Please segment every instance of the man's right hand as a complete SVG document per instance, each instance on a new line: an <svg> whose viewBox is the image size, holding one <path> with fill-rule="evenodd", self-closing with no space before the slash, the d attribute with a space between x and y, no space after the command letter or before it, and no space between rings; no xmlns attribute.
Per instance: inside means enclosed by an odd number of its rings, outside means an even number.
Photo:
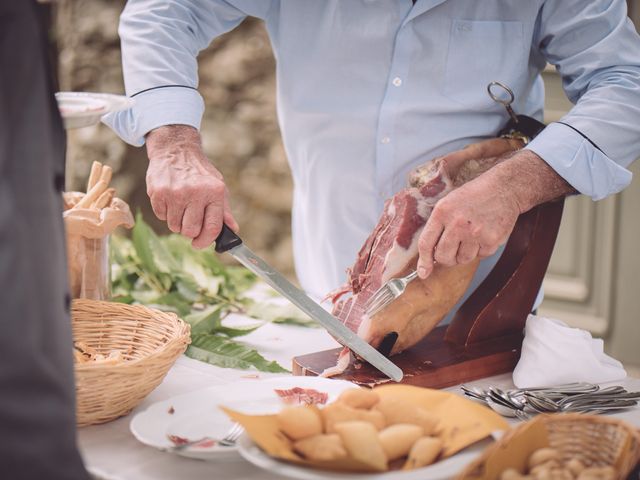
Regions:
<svg viewBox="0 0 640 480"><path fill-rule="evenodd" d="M234 230L238 231L238 225L231 213L228 192L221 174L209 161L203 153L200 135L195 128L184 125L169 125L154 129L147 134L146 141L149 164L146 177L147 191L154 212L159 219L166 221L170 230L192 239L192 245L197 248L205 248L213 243L221 230L223 221Z"/></svg>

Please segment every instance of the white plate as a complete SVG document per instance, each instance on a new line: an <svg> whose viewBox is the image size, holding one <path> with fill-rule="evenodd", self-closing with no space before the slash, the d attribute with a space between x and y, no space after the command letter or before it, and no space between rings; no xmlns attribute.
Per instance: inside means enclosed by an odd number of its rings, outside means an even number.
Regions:
<svg viewBox="0 0 640 480"><path fill-rule="evenodd" d="M222 438L233 424L218 407L222 405L247 414L263 415L276 413L283 408L284 403L274 390L297 387L312 388L328 394L328 402L333 402L342 391L356 386L350 382L317 377L299 377L287 376L260 380L244 380L230 384L216 386L184 394L156 403L134 416L130 424L130 430L139 441L147 445L169 452L174 445L169 439L169 435L176 435L183 438L193 440L205 437ZM217 459L237 454L238 447L224 447L216 445L207 448L199 447L190 447L173 452L183 456L208 460Z"/></svg>
<svg viewBox="0 0 640 480"><path fill-rule="evenodd" d="M392 471L378 474L350 473L340 473L308 468L280 461L268 455L245 434L238 441L239 453L249 462L268 471L276 476L281 476L304 480L356 480L365 478L369 480L444 480L453 478L469 463L479 455L493 440L486 439L473 445L453 456L430 466L410 471Z"/></svg>
<svg viewBox="0 0 640 480"><path fill-rule="evenodd" d="M134 101L126 96L100 93L80 92L57 92L55 95L58 103L58 107L66 129L78 128L93 125L99 122L102 116L108 113L127 109L132 107Z"/></svg>

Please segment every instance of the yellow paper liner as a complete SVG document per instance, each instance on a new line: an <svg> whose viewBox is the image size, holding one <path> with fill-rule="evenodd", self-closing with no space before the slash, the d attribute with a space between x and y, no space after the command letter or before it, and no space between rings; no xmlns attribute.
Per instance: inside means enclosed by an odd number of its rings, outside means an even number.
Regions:
<svg viewBox="0 0 640 480"><path fill-rule="evenodd" d="M508 424L501 416L489 409L452 393L406 385L385 385L374 389L383 398L388 396L399 397L436 415L440 420L438 427L438 437L443 441L444 447L441 459L449 457L463 449L491 435L493 431L505 430L509 428ZM293 442L279 430L276 415L247 415L224 407L220 407L233 420L241 424L252 440L266 453L273 457L293 463L323 470L355 472L376 472L373 468L351 458L328 462L318 462L306 460L292 450Z"/></svg>

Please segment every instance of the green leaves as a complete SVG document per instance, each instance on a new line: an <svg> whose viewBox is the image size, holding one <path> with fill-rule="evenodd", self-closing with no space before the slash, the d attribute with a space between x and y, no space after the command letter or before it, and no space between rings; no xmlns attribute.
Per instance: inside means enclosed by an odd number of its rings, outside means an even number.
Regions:
<svg viewBox="0 0 640 480"><path fill-rule="evenodd" d="M274 361L270 362L256 351L234 341L220 336L208 334L197 334L192 336L192 342L186 351L187 355L193 358L227 368L246 369L253 367L261 371L276 373L284 373L289 372Z"/></svg>
<svg viewBox="0 0 640 480"><path fill-rule="evenodd" d="M203 265L199 263L195 256L185 255L182 260L182 267L184 274L194 280L194 286L197 286L204 293L211 295L217 295L220 288L225 281L225 278L221 276L213 276L208 273Z"/></svg>
<svg viewBox="0 0 640 480"><path fill-rule="evenodd" d="M157 236L138 213L131 240L116 236L111 238L112 258L113 300L125 303L139 303L163 310L175 312L191 325L192 343L185 353L190 357L222 367L245 369L253 368L268 372L288 372L278 364L267 360L255 350L235 339L248 334L269 322L311 326L315 324L290 304L278 305L268 302L257 302L245 295L257 282L256 276L245 268L237 266L225 266L212 249L195 250L187 239L178 235ZM258 320L250 324L231 325L225 320L230 313L240 313Z"/></svg>
<svg viewBox="0 0 640 480"><path fill-rule="evenodd" d="M192 313L184 317L185 321L190 324L192 334L207 333L215 333L215 330L221 325L222 305L213 305L201 311Z"/></svg>
<svg viewBox="0 0 640 480"><path fill-rule="evenodd" d="M169 251L159 238L143 220L141 213L139 211L136 217L136 226L132 232L133 245L144 270L152 274L165 273L169 274L179 270L179 265L175 258Z"/></svg>

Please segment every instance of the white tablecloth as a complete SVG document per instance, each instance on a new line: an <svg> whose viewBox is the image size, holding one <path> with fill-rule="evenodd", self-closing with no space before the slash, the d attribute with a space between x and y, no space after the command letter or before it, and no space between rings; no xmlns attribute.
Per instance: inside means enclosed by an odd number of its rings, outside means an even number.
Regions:
<svg viewBox="0 0 640 480"><path fill-rule="evenodd" d="M79 429L79 445L87 467L91 473L99 479L112 480L201 480L215 478L228 480L241 479L271 480L279 477L251 465L240 457L213 462L194 460L163 452L139 443L129 431L129 422L135 413L145 409L153 403L175 395L211 386L240 380L255 372L219 368L182 356L174 365L162 383L130 415L106 424ZM336 343L324 330L271 324L259 329L243 339L257 348L267 357L278 361L284 366L289 367L293 356L335 347ZM511 375L502 375L469 383L481 386L494 385L503 388L512 388ZM640 409L636 409L616 415L640 427ZM640 379L627 379L623 384L632 390L640 390ZM259 373L260 378L269 378L277 375ZM451 391L460 392L459 387L452 387Z"/></svg>

